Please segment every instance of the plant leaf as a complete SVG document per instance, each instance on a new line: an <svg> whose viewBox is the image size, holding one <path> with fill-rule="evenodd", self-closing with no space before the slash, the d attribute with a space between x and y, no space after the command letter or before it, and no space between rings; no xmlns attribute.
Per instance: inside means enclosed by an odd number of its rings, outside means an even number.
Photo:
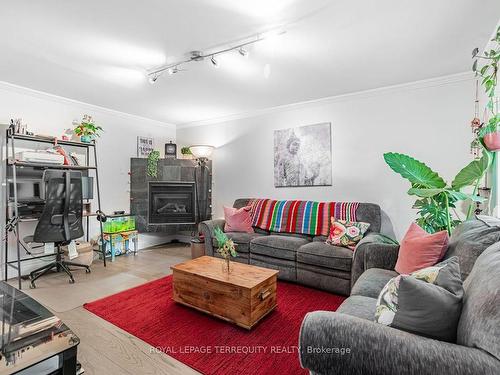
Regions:
<svg viewBox="0 0 500 375"><path fill-rule="evenodd" d="M396 153L384 153L384 159L391 169L402 176L407 179L413 184L430 188L443 188L446 186L446 182L435 172L425 164L407 155Z"/></svg>
<svg viewBox="0 0 500 375"><path fill-rule="evenodd" d="M407 193L410 195L415 195L422 198L428 198L433 197L445 191L445 189L439 188L429 188L431 189L423 188L410 188Z"/></svg>
<svg viewBox="0 0 500 375"><path fill-rule="evenodd" d="M450 195L454 196L457 200L467 200L469 199L475 202L482 202L486 199L477 195L467 194L460 192L451 190L450 192L449 190Z"/></svg>
<svg viewBox="0 0 500 375"><path fill-rule="evenodd" d="M480 179L488 169L490 166L490 160L489 153L485 152L482 157L478 160L474 160L461 170L457 174L452 182L452 189L458 191L462 188L468 186L475 185L478 179Z"/></svg>

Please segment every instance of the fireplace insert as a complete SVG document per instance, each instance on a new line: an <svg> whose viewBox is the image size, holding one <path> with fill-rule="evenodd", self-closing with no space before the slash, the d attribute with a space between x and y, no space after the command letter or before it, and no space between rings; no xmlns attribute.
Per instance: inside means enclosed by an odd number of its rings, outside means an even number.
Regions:
<svg viewBox="0 0 500 375"><path fill-rule="evenodd" d="M148 219L150 225L181 224L196 224L196 191L194 182L149 182L149 204Z"/></svg>

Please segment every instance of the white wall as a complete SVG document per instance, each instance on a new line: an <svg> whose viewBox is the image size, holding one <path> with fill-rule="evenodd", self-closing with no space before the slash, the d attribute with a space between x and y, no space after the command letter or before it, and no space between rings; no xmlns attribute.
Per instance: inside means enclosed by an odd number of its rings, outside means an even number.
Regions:
<svg viewBox="0 0 500 375"><path fill-rule="evenodd" d="M469 149L471 138L470 121L473 115L474 85L470 74L461 74L326 99L319 101L267 110L238 119L231 119L214 123L177 128L177 142L179 146L194 144L211 144L217 147L214 153L214 203L215 217L222 216L222 206L231 204L237 197L292 198L318 200L357 201L378 203L391 219L397 239L401 237L417 213L410 208L414 200L405 194L410 184L389 169L382 157L383 153L390 151L406 153L425 162L450 181L459 170L471 160ZM317 123L332 122L333 174L333 187L277 188L273 187L273 130ZM386 226L383 231L391 235L391 229Z"/></svg>
<svg viewBox="0 0 500 375"><path fill-rule="evenodd" d="M111 213L116 210L124 210L129 213L129 181L130 157L136 157L137 136L146 136L154 138L156 148L163 154L164 144L171 140L175 142L175 126L168 124L110 110L23 88L0 82L0 124L8 124L11 118L21 117L28 125L30 130L37 133L61 136L66 128L70 128L74 119L80 120L84 114L90 114L98 124L104 128L104 132L98 140L97 145L102 208L104 212ZM141 234L139 244L141 248L164 242L169 238L158 235L151 235ZM97 223L93 218L94 230L97 229ZM93 210L98 206L94 203Z"/></svg>

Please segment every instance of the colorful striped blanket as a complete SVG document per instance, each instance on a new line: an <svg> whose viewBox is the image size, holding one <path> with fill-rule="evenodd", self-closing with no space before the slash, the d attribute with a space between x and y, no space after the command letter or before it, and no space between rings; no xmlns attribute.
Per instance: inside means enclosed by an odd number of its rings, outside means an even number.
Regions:
<svg viewBox="0 0 500 375"><path fill-rule="evenodd" d="M356 211L359 205L357 202L323 202L291 200L252 199L249 203L251 210L252 226L269 231L315 235L322 235L327 236L329 232L330 220L332 216L337 219L349 221L356 221Z"/></svg>

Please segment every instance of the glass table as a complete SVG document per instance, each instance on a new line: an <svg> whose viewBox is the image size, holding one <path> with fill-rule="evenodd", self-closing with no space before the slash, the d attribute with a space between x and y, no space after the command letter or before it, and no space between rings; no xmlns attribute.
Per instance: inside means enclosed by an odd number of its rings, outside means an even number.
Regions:
<svg viewBox="0 0 500 375"><path fill-rule="evenodd" d="M54 374L73 375L77 373L77 347L80 341L78 337L59 319L43 306L27 295L4 282L0 282L1 347L0 354L0 375L17 373L22 374L43 374L41 368L47 368L46 363L52 363L53 368L45 373Z"/></svg>

